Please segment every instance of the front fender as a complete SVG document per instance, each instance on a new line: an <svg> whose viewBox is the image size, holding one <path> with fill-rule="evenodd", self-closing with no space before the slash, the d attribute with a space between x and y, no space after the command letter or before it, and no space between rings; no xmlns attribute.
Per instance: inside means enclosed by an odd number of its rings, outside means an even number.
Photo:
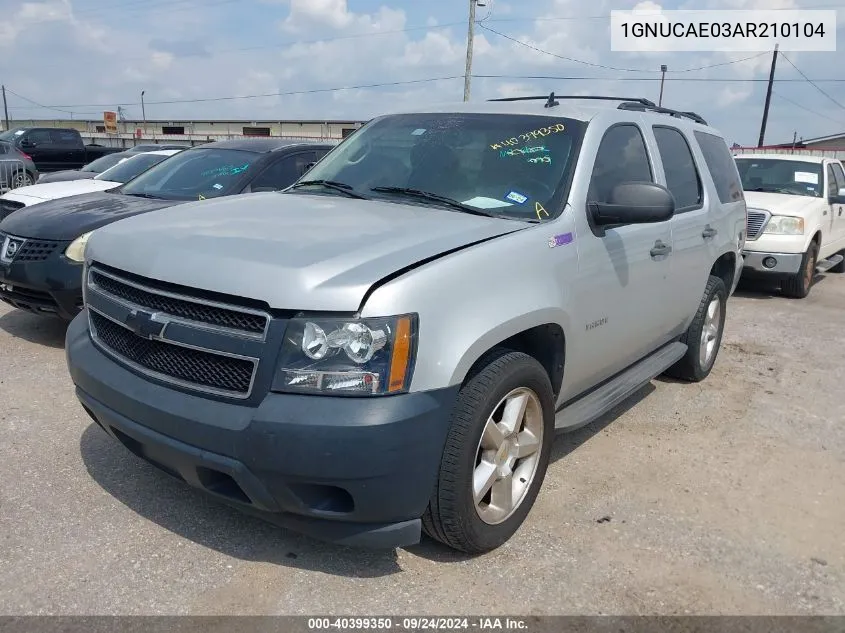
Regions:
<svg viewBox="0 0 845 633"><path fill-rule="evenodd" d="M420 316L416 359L411 386L411 391L426 391L460 384L473 364L488 350L511 336L534 327L549 324L559 325L566 337L570 330L569 293L566 284L560 283L561 274L578 274L576 249L548 248L550 228L538 225L446 256L415 269L375 289L367 300L362 313L363 317L415 313Z"/></svg>

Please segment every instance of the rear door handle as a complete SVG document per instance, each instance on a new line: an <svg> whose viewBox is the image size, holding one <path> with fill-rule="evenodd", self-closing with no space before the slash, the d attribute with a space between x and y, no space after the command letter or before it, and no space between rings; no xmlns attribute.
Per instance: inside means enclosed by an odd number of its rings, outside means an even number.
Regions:
<svg viewBox="0 0 845 633"><path fill-rule="evenodd" d="M654 245L654 247L650 251L651 258L655 258L667 255L672 251L672 247L666 244L659 240L657 240Z"/></svg>
<svg viewBox="0 0 845 633"><path fill-rule="evenodd" d="M709 239L714 237L717 235L718 231L715 229L709 226L707 226L702 233L702 237L705 239Z"/></svg>

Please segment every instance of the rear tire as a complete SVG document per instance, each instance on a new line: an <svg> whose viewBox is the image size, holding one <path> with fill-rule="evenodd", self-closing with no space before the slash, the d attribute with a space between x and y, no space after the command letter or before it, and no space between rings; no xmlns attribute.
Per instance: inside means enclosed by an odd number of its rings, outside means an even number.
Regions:
<svg viewBox="0 0 845 633"><path fill-rule="evenodd" d="M689 346L685 356L668 370L664 374L677 379L692 382L700 382L709 375L715 363L720 347L724 329L727 301L727 290L724 282L720 277L710 275L702 299L691 324L679 341Z"/></svg>
<svg viewBox="0 0 845 633"><path fill-rule="evenodd" d="M483 360L478 370L465 382L458 395L442 457L436 486L422 521L426 534L452 548L466 553L477 554L492 550L502 545L519 529L534 503L547 470L554 432L554 396L548 374L538 361L526 354L502 349L494 351Z"/></svg>
<svg viewBox="0 0 845 633"><path fill-rule="evenodd" d="M782 293L788 297L802 299L808 296L814 280L818 254L818 244L813 240L802 258L801 267L800 271L786 279L782 282L781 287Z"/></svg>

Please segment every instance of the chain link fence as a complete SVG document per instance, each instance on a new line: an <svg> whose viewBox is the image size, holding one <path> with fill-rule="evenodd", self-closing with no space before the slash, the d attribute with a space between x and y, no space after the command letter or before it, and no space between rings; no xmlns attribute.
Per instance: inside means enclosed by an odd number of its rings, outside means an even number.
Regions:
<svg viewBox="0 0 845 633"><path fill-rule="evenodd" d="M29 173L27 172L25 164L22 161L13 159L0 159L0 195L17 188L34 184Z"/></svg>

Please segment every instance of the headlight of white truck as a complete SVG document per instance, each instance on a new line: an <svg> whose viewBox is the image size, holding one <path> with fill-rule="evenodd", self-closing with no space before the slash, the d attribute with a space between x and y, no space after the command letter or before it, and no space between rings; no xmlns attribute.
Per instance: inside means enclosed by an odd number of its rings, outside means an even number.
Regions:
<svg viewBox="0 0 845 633"><path fill-rule="evenodd" d="M75 239L68 247L65 251L65 256L72 261L79 263L85 262L85 249L89 238L92 232L87 232Z"/></svg>
<svg viewBox="0 0 845 633"><path fill-rule="evenodd" d="M319 318L292 319L288 325L280 357L279 369L274 380L273 391L355 395L382 395L406 392L410 382L416 345L417 315L403 315L394 317L357 319Z"/></svg>
<svg viewBox="0 0 845 633"><path fill-rule="evenodd" d="M772 215L764 230L764 234L787 235L802 235L804 232L804 219L799 217Z"/></svg>

